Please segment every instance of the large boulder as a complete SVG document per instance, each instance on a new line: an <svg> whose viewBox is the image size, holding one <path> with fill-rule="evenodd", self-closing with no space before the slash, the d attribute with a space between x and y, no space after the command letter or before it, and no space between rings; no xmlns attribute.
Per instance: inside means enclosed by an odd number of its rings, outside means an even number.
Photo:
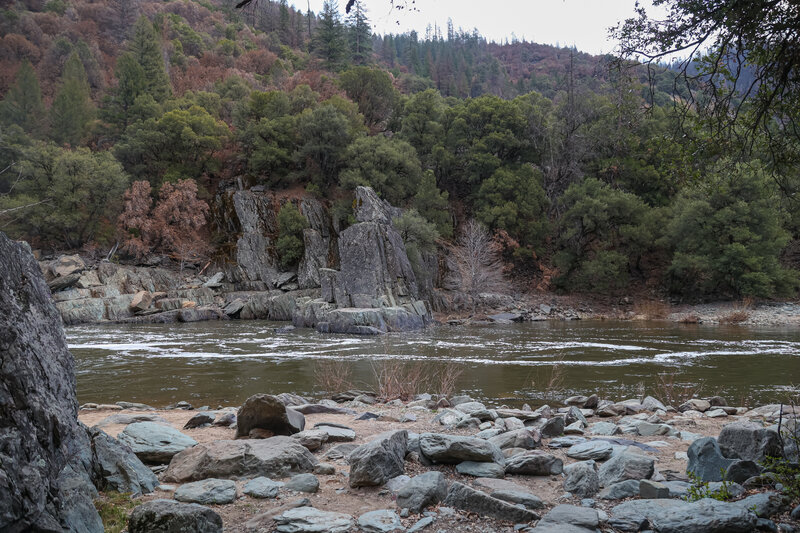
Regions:
<svg viewBox="0 0 800 533"><path fill-rule="evenodd" d="M419 436L419 443L422 454L433 462L454 464L466 461L493 462L504 464L505 460L501 450L495 445L485 440L476 438L432 433L425 433Z"/></svg>
<svg viewBox="0 0 800 533"><path fill-rule="evenodd" d="M517 429L519 430L508 431L495 436L488 439L489 442L496 445L501 449L512 448L533 449L541 446L541 435L537 429L531 428Z"/></svg>
<svg viewBox="0 0 800 533"><path fill-rule="evenodd" d="M768 457L780 457L782 453L781 441L777 431L762 426L756 423L743 421L730 424L723 427L717 440L723 456L733 459L740 459L758 462L762 462Z"/></svg>
<svg viewBox="0 0 800 533"><path fill-rule="evenodd" d="M447 496L448 486L447 481L442 473L437 471L431 471L413 477L410 481L401 487L397 493L397 505L401 508L407 508L411 513L418 514L427 507L435 505L441 501Z"/></svg>
<svg viewBox="0 0 800 533"><path fill-rule="evenodd" d="M586 498L594 496L599 490L599 479L594 461L589 460L571 464L565 468L566 478L564 485L565 490L581 498Z"/></svg>
<svg viewBox="0 0 800 533"><path fill-rule="evenodd" d="M507 474L516 474L540 476L557 475L562 473L563 469L563 461L555 456L536 450L518 454L513 456L507 460L505 470Z"/></svg>
<svg viewBox="0 0 800 533"><path fill-rule="evenodd" d="M103 532L103 525L91 500L98 494L91 481L91 454L88 436L77 420L78 405L75 392L74 360L68 350L59 315L51 300L51 295L40 270L27 245L13 242L0 231L0 351L2 358L0 369L0 515L0 531L72 531Z"/></svg>
<svg viewBox="0 0 800 533"><path fill-rule="evenodd" d="M346 514L319 510L312 507L298 507L286 511L274 518L279 533L344 533L350 530L354 525L354 521L352 517Z"/></svg>
<svg viewBox="0 0 800 533"><path fill-rule="evenodd" d="M91 444L92 453L93 477L96 486L101 490L112 490L123 493L129 493L135 496L152 492L158 484L158 480L154 473L134 454L131 448L121 443L101 430L96 428L87 429Z"/></svg>
<svg viewBox="0 0 800 533"><path fill-rule="evenodd" d="M236 494L236 486L234 481L210 478L199 481L183 484L176 490L174 496L176 500L187 503L196 503L205 505L212 504L226 504L231 503L235 500Z"/></svg>
<svg viewBox="0 0 800 533"><path fill-rule="evenodd" d="M237 412L237 425L236 438L247 437L252 429L265 429L270 431L275 435L290 435L305 430L305 420L304 415L292 409L288 408L276 396L265 394L257 394L248 398Z"/></svg>
<svg viewBox="0 0 800 533"><path fill-rule="evenodd" d="M538 519L539 515L532 511L491 496L485 492L479 491L461 483L453 482L450 487L446 498L443 503L447 506L484 516L516 522L528 522Z"/></svg>
<svg viewBox="0 0 800 533"><path fill-rule="evenodd" d="M181 503L173 500L159 499L143 503L134 509L128 521L128 533L223 533L222 519L218 514L209 508L197 504Z"/></svg>
<svg viewBox="0 0 800 533"><path fill-rule="evenodd" d="M174 456L164 476L165 480L173 482L183 482L214 478L232 479L247 477L265 476L271 478L279 478L298 473L312 472L318 463L317 459L294 438L282 436L277 436L266 439L252 440L222 440L197 445Z"/></svg>
<svg viewBox="0 0 800 533"><path fill-rule="evenodd" d="M601 486L606 487L619 482L629 480L635 480L648 479L654 474L654 459L650 457L636 453L628 452L625 452L613 457L601 466L598 471L598 474Z"/></svg>
<svg viewBox="0 0 800 533"><path fill-rule="evenodd" d="M133 451L143 462L151 464L168 464L175 454L198 443L194 439L169 426L154 422L135 422L125 427L118 437L119 441L130 447Z"/></svg>
<svg viewBox="0 0 800 533"><path fill-rule="evenodd" d="M687 453L688 459L687 472L692 472L699 480L711 482L721 481L731 465L737 461L736 459L728 459L722 455L719 444L715 438L711 437L705 437L696 440L690 445Z"/></svg>
<svg viewBox="0 0 800 533"><path fill-rule="evenodd" d="M370 486L380 486L390 479L400 475L404 473L404 459L407 451L408 441L408 435L406 430L401 430L380 435L368 443L360 446L351 453L348 459L350 467L349 483L351 487Z"/></svg>
<svg viewBox="0 0 800 533"><path fill-rule="evenodd" d="M719 532L732 533L742 533L751 532L756 529L757 516L748 510L734 504L710 499L704 499L684 506L664 510L655 514L651 519L654 529L662 533L715 533Z"/></svg>

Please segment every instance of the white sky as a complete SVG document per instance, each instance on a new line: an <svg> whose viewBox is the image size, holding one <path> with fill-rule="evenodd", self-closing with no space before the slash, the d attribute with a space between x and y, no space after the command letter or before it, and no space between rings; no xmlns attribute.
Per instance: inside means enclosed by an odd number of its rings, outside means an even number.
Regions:
<svg viewBox="0 0 800 533"><path fill-rule="evenodd" d="M390 10L390 0L363 0L376 33L402 33L414 29L423 37L427 25L437 23L445 35L447 18L452 17L455 27L470 31L475 27L490 40L501 42L515 34L517 38L544 44L559 44L563 47L575 45L579 50L595 54L612 52L617 44L608 38L608 29L616 23L634 15L635 0L415 0L417 10ZM319 13L324 0L307 0L314 12ZM306 10L306 1L300 0L289 1L301 9ZM640 0L650 13L652 9L650 0ZM345 0L339 0L340 10L344 13ZM406 0L409 6L413 0Z"/></svg>

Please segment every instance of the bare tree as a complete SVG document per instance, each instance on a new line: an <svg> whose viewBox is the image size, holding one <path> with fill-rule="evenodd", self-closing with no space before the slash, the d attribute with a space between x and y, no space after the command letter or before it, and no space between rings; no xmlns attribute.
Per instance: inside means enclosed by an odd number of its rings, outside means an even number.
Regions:
<svg viewBox="0 0 800 533"><path fill-rule="evenodd" d="M459 236L454 245L450 246L450 253L448 259L448 264L451 274L449 282L453 288L457 288L470 295L474 300L479 293L490 292L503 292L506 287L500 255L499 245L495 242L486 227L473 219L465 223Z"/></svg>

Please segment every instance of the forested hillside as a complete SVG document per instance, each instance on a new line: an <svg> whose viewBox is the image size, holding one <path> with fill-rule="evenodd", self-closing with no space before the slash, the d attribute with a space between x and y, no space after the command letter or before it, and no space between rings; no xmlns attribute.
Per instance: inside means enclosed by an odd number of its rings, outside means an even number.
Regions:
<svg viewBox="0 0 800 533"><path fill-rule="evenodd" d="M703 123L673 109L686 94L673 92L673 74L659 69L649 81L645 68L622 68L612 59L527 42L489 43L475 31L433 28L425 34L372 36L368 13L359 1L345 18L333 0L318 14L299 12L285 1L263 1L239 11L227 0L128 1L124 0L29 0L4 2L0 20L0 229L44 249L82 249L104 255L118 243L117 258L144 261L153 253L196 262L212 257L231 240L215 211L214 197L222 188L259 187L325 199L343 227L350 223L353 188L367 184L392 204L410 209L396 222L408 246L429 250L456 237L464 223L474 218L491 230L516 288L611 293L640 289L697 298L776 297L796 294L800 210L796 205L793 175L756 142L745 157L739 147L713 141ZM277 251L285 268L294 266L302 255L303 217L289 204L280 212Z"/></svg>

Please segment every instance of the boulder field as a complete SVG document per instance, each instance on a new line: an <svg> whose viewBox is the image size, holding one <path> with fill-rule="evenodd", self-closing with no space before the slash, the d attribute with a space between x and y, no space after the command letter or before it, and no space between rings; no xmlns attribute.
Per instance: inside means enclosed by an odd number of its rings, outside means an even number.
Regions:
<svg viewBox="0 0 800 533"><path fill-rule="evenodd" d="M420 395L411 402L382 402L361 390L317 402L292 395L260 395L238 407L203 411L208 422L181 431L199 443L176 454L159 476L162 484L153 496L142 496L131 520L131 531L161 531L145 518L173 514L175 520L207 520L211 532L220 518L226 532L400 531L514 531L537 532L655 531L659 532L796 531L800 510L773 474L763 467L766 455L791 454L793 449L778 438L778 420L784 433L795 429L793 416L778 404L749 409L728 406L722 397L688 402L675 408L650 397L613 403L594 396L568 398L563 405L513 408L481 402L465 396ZM251 413L255 405L269 412L240 439L235 427L213 425L213 421L225 415ZM177 430L197 414L183 409L145 411ZM128 414L92 407L81 410L81 418L95 425ZM111 434L125 431L125 423L105 423ZM279 403L287 414L279 417ZM296 419L290 431L286 421Z"/></svg>

